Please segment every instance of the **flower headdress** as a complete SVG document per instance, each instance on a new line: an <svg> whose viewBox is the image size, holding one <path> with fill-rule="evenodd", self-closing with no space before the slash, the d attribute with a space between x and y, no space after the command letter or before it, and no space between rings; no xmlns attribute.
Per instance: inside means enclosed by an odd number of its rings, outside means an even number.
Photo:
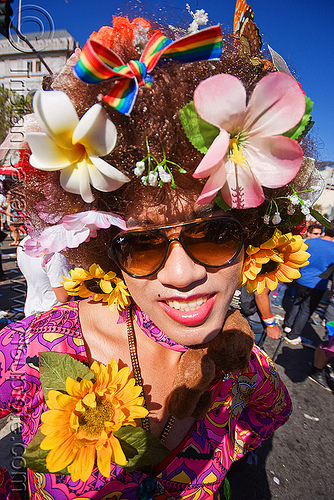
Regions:
<svg viewBox="0 0 334 500"><path fill-rule="evenodd" d="M208 21L203 11L192 12L193 22L187 34L174 40L161 31L153 29L146 19L113 18L113 27L105 27L92 35L83 49L72 56L64 70L51 84L51 90L38 93L34 99L35 116L41 130L26 134L31 151L30 164L41 171L60 174L60 185L66 196L66 206L73 205L73 210L62 210L50 228L46 226L29 244L28 253L38 255L73 249L97 236L97 231L114 227L126 230L125 220L119 216L123 193L130 193L129 183L134 186L145 185L147 189L175 190L193 175L192 185L196 186L199 204L216 204L224 210L251 210L257 207L263 222L254 247L260 248L264 239L270 238L276 228L285 234L302 219L307 211L317 216L304 194L309 191L309 177L300 183L300 172L305 171L301 141L310 126L312 104L293 77L285 71L276 71L275 64L261 57L260 50L262 42L253 48L249 63L243 44L236 41L247 36L246 27L235 22L235 36L231 44L226 37L223 48L220 26L197 29ZM227 58L230 50L238 52L241 62L236 77L225 70L233 72ZM71 279L73 290L82 290L80 273L73 271L77 279ZM51 219L40 210L42 199L36 205L38 217L49 224ZM249 74L242 83L240 77L247 66ZM107 298L103 293L93 293L94 301L99 297ZM145 117L156 121L146 126ZM104 264L98 260L98 266L108 271ZM178 94L169 92L181 86ZM144 137L140 145L137 137ZM132 137L138 144L130 144Z"/></svg>

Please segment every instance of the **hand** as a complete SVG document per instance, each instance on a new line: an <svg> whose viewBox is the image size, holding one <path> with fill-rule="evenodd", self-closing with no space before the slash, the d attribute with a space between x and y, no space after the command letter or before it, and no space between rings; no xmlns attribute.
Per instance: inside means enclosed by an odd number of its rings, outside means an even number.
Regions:
<svg viewBox="0 0 334 500"><path fill-rule="evenodd" d="M267 335L271 338L277 340L281 338L282 334L281 330L280 329L277 325L274 326L266 329L266 331Z"/></svg>

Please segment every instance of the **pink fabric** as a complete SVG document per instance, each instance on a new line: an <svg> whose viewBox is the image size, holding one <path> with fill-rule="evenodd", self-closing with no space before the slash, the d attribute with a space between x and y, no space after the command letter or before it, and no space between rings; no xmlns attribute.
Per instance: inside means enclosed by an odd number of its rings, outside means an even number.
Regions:
<svg viewBox="0 0 334 500"><path fill-rule="evenodd" d="M334 336L333 334L329 341L327 346L323 345L320 346L320 347L324 352L328 358L330 358L334 357Z"/></svg>
<svg viewBox="0 0 334 500"><path fill-rule="evenodd" d="M255 448L289 418L291 406L290 399L273 363L264 353L254 346L248 367L245 371L236 373L225 379L221 378L216 381L213 391L211 405L204 419L197 421L177 452L167 457L159 474L150 476L150 480L159 482L165 490L159 500L166 499L169 493L176 499L199 500L210 500L223 480L232 462L243 456L246 452ZM32 317L8 326L0 332L0 417L13 413L20 417L23 443L28 444L41 426L40 414L47 409L39 379L38 356L40 352L50 351L66 353L84 362L88 362L79 320L77 301L63 305L58 306L36 318ZM96 467L87 482L73 482L70 476L38 473L28 470L29 498L33 500L43 498L53 498L58 500L122 498L130 500L138 500L138 490L149 478L140 470L129 472L112 463L110 478L104 478ZM0 499L17 500L9 479L0 471Z"/></svg>
<svg viewBox="0 0 334 500"><path fill-rule="evenodd" d="M137 320L137 324L146 335L150 338L164 347L175 351L184 352L189 348L183 344L178 344L165 335L152 321L139 307L135 305L134 308L136 314Z"/></svg>

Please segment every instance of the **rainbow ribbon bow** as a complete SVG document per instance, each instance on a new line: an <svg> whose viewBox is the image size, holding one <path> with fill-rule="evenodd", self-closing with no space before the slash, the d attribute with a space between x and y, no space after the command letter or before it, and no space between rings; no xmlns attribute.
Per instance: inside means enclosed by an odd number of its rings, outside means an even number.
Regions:
<svg viewBox="0 0 334 500"><path fill-rule="evenodd" d="M152 78L149 74L156 65L160 58L183 62L191 62L212 59L219 59L222 52L222 35L220 26L213 26L174 41L157 32L149 40L139 60L132 60L126 65L116 53L97 42L88 40L85 45L78 61L74 68L74 74L86 83L91 84L110 79L116 79L114 86L106 96L101 96L104 101L125 115L130 115L138 93L139 86L152 83Z"/></svg>

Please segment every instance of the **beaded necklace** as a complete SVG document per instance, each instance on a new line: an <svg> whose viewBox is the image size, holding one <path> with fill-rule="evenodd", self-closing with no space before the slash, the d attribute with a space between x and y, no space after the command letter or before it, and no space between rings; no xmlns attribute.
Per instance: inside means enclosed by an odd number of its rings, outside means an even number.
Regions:
<svg viewBox="0 0 334 500"><path fill-rule="evenodd" d="M131 307L128 307L127 310L127 320L126 318L127 330L128 342L133 372L136 384L142 388L141 394L144 398L144 405L147 409L147 406L141 374L137 353L135 336L133 326L131 311ZM169 416L166 424L160 436L160 441L163 442L166 438L170 431L175 421L175 417ZM148 415L142 419L142 426L145 431L150 431L150 427Z"/></svg>

